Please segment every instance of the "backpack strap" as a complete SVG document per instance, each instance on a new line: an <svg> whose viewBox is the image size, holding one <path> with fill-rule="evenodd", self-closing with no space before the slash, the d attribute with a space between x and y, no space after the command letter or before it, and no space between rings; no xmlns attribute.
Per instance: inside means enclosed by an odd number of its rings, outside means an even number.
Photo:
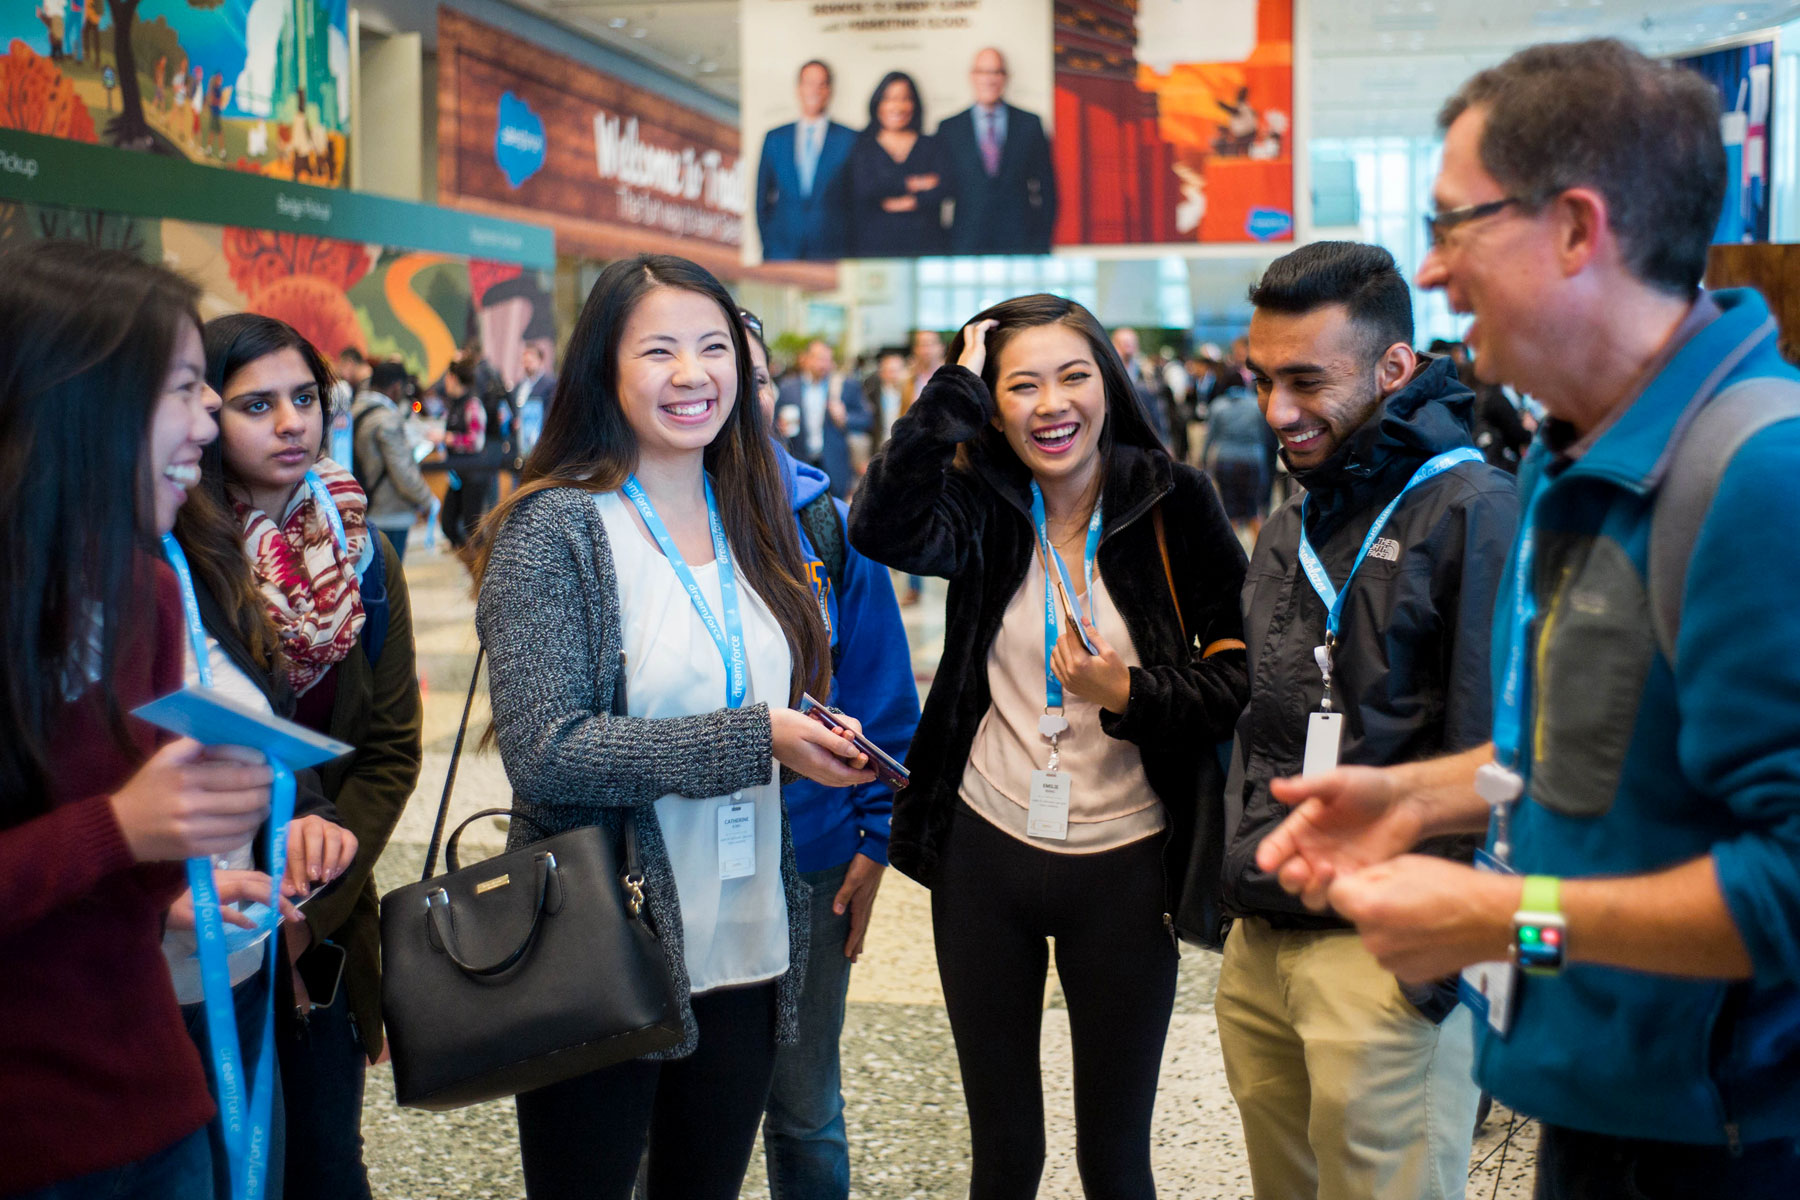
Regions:
<svg viewBox="0 0 1800 1200"><path fill-rule="evenodd" d="M391 606L388 594L387 579L389 542L380 531L371 526L370 533L374 543L374 551L369 565L358 583L365 611L365 621L360 640L366 658L372 667L379 664L387 636Z"/></svg>
<svg viewBox="0 0 1800 1200"><path fill-rule="evenodd" d="M829 492L825 492L799 509L799 517L813 547L823 563L834 590L841 596L843 591L847 557L846 543L842 524L833 499Z"/></svg>
<svg viewBox="0 0 1800 1200"><path fill-rule="evenodd" d="M847 548L843 526L831 493L824 492L801 508L797 514L801 525L824 566L830 586L841 599L843 595L847 556ZM841 653L841 640L833 648L833 668L835 673ZM821 615L830 621L822 595L820 601Z"/></svg>
<svg viewBox="0 0 1800 1200"><path fill-rule="evenodd" d="M1698 410L1671 452L1670 464L1653 501L1647 579L1651 618L1659 649L1672 667L1675 663L1688 565L1696 542L1725 471L1741 447L1756 434L1774 423L1800 418L1800 381L1777 376L1742 381L1725 389Z"/></svg>

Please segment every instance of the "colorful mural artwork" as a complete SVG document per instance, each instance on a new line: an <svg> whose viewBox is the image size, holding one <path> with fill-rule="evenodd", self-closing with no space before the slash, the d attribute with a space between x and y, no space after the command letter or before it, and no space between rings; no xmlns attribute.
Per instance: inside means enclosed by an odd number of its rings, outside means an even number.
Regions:
<svg viewBox="0 0 1800 1200"><path fill-rule="evenodd" d="M0 126L172 156L276 178L330 186L343 184L347 160L349 59L347 35L348 0L16 0L0 9Z"/></svg>
<svg viewBox="0 0 1800 1200"><path fill-rule="evenodd" d="M1292 0L1055 0L1057 177L1074 181L1063 190L1055 238L1058 244L1280 242L1294 238Z"/></svg>
<svg viewBox="0 0 1800 1200"><path fill-rule="evenodd" d="M12 239L72 238L167 262L203 287L202 314L207 317L248 310L286 320L329 357L352 345L372 358L397 356L421 379L437 379L471 337L480 337L487 357L507 380L515 378L525 340L554 336L550 272L438 253L414 251L308 235L134 217L0 200L0 247Z"/></svg>

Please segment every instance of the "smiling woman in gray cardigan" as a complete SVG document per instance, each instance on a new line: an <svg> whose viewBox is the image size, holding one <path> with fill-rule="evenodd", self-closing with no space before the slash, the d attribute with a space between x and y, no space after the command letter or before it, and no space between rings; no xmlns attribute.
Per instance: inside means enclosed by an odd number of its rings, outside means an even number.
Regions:
<svg viewBox="0 0 1800 1200"><path fill-rule="evenodd" d="M497 532L480 591L476 624L488 657L494 728L518 811L554 833L596 824L617 837L627 810L636 810L650 915L664 945L682 1008L684 1039L676 1048L650 1057L680 1058L693 1053L698 1036L690 1004L679 901L653 802L665 795L715 797L768 782L772 755L771 720L767 703L678 718L635 718L610 715L621 668L622 636L616 575L610 544L592 494L577 488L554 488L523 499ZM785 810L782 823L782 877L788 904L790 968L778 985L777 1041L792 1042L809 937L809 894L798 878ZM536 839L526 822L516 822L510 838L513 847Z"/></svg>
<svg viewBox="0 0 1800 1200"><path fill-rule="evenodd" d="M728 293L700 267L668 256L645 256L608 267L584 306L543 435L524 469L524 483L483 527L477 627L489 657L493 728L515 796L514 809L554 833L594 824L616 835L629 815L639 836L649 909L681 1000L682 1040L677 1047L520 1095L516 1103L526 1188L531 1200L627 1200L645 1155L650 1200L736 1200L774 1073L776 1044L794 1041L811 921L775 768L778 763L834 787L873 779L854 745L792 709L803 690L829 695L830 648L817 596L809 586L768 428L751 391L748 346ZM514 846L531 840L526 821L514 824Z"/></svg>

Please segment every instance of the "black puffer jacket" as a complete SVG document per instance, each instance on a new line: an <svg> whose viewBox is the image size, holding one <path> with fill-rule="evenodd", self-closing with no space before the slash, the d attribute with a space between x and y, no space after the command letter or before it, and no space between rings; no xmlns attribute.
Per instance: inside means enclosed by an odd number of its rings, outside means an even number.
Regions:
<svg viewBox="0 0 1800 1200"><path fill-rule="evenodd" d="M850 540L865 556L898 569L950 579L943 655L907 760L913 781L895 799L890 847L891 864L928 887L933 884L975 733L990 704L987 661L1007 606L1023 584L1035 546L1027 472L990 425L993 403L980 379L960 366L939 369L872 463L850 514ZM1244 654L1233 648L1203 659L1202 649L1218 640L1242 638L1237 601L1245 560L1210 481L1199 471L1174 463L1159 446L1115 443L1102 493L1103 525L1096 566L1145 666L1131 669L1130 699L1124 714L1102 713L1104 731L1140 746L1145 772L1169 817L1165 857L1171 914L1196 836L1223 849L1223 832L1216 806L1207 804L1196 835L1198 782L1247 697ZM1188 636L1185 646L1156 541L1151 509L1162 504L1171 567Z"/></svg>
<svg viewBox="0 0 1800 1200"><path fill-rule="evenodd" d="M1345 599L1335 660L1334 704L1346 716L1339 760L1346 764L1392 765L1467 749L1491 739L1490 632L1497 588L1516 529L1519 508L1512 476L1476 461L1459 465L1408 492L1356 574ZM1323 687L1313 652L1325 639L1326 608L1298 564L1302 498L1296 495L1270 518L1256 545L1243 595L1252 698L1240 721L1226 796L1231 839L1225 858L1225 908L1234 915L1258 915L1286 928L1343 928L1339 918L1312 913L1253 862L1257 845L1288 811L1269 795L1269 780L1300 773L1309 714L1318 709ZM1425 359L1410 384L1394 395L1324 463L1295 477L1309 491L1307 534L1331 578L1341 585L1375 518L1425 460L1445 451L1469 445L1473 395L1456 377L1448 358ZM1423 848L1469 857L1474 840L1452 839Z"/></svg>

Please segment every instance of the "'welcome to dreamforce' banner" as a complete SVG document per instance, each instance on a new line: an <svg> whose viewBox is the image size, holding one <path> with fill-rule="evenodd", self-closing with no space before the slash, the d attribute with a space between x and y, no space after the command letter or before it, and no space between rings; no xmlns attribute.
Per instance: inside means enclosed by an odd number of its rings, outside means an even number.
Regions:
<svg viewBox="0 0 1800 1200"><path fill-rule="evenodd" d="M562 249L603 259L646 250L666 250L705 262L725 258L734 266L743 237L745 182L739 170L737 131L731 126L456 12L439 8L439 195L444 203L551 224Z"/></svg>
<svg viewBox="0 0 1800 1200"><path fill-rule="evenodd" d="M1269 242L1293 238L1292 0L876 0L744 0L742 7L742 132L752 183L745 261L957 254L1038 254L1055 245Z"/></svg>

